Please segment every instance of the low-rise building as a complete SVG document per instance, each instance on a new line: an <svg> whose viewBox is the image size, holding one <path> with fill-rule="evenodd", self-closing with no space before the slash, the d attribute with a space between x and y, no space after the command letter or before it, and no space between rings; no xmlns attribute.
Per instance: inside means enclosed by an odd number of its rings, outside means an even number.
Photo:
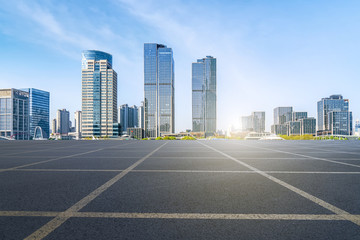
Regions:
<svg viewBox="0 0 360 240"><path fill-rule="evenodd" d="M144 136L144 129L140 128L127 128L127 135L128 135L133 138L140 139L142 139Z"/></svg>

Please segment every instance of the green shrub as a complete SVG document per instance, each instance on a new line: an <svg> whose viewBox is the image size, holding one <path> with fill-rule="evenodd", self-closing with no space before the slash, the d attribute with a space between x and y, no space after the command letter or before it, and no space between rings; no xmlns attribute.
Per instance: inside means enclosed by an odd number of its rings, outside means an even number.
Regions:
<svg viewBox="0 0 360 240"><path fill-rule="evenodd" d="M278 135L282 138L286 140L313 140L317 138L310 134L306 134L304 135L293 135L289 136L285 135Z"/></svg>
<svg viewBox="0 0 360 240"><path fill-rule="evenodd" d="M176 140L176 137L171 136L167 136L162 139L164 140Z"/></svg>
<svg viewBox="0 0 360 240"><path fill-rule="evenodd" d="M180 139L182 140L196 140L196 138L188 136L185 136Z"/></svg>
<svg viewBox="0 0 360 240"><path fill-rule="evenodd" d="M163 138L162 137L158 137L154 140L163 140Z"/></svg>

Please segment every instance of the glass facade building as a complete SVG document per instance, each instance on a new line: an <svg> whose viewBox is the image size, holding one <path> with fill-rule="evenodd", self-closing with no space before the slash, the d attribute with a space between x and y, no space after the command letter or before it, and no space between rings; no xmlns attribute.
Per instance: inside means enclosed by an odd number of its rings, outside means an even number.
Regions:
<svg viewBox="0 0 360 240"><path fill-rule="evenodd" d="M141 104L138 108L138 127L144 129L144 122L145 124L144 117L144 102L141 102Z"/></svg>
<svg viewBox="0 0 360 240"><path fill-rule="evenodd" d="M29 125L30 125L29 118L29 94L28 92L15 89L0 89L0 137L10 138L18 140L29 140L30 136Z"/></svg>
<svg viewBox="0 0 360 240"><path fill-rule="evenodd" d="M162 44L150 43L145 43L144 46L144 119L145 137L156 137L175 132L175 121L174 98L174 62L172 49Z"/></svg>
<svg viewBox="0 0 360 240"><path fill-rule="evenodd" d="M360 136L360 121L358 120L356 120L354 128L355 128L355 134L358 136Z"/></svg>
<svg viewBox="0 0 360 240"><path fill-rule="evenodd" d="M217 80L216 57L208 56L202 59L198 59L196 63L192 63L192 124L193 132L204 132L206 136L212 136L216 131L217 117L216 119L217 109L216 103L217 97L216 92L217 84Z"/></svg>
<svg viewBox="0 0 360 240"><path fill-rule="evenodd" d="M292 121L297 121L301 119L307 118L307 112L292 112Z"/></svg>
<svg viewBox="0 0 360 240"><path fill-rule="evenodd" d="M49 138L50 134L50 93L46 91L41 90L32 88L20 89L29 93L29 102L30 124L30 138L33 138L35 133L35 128L39 126L42 131L43 138Z"/></svg>
<svg viewBox="0 0 360 240"><path fill-rule="evenodd" d="M81 125L82 133L82 137L103 136L115 137L118 136L117 103L117 73L112 68L112 55L104 52L93 50L82 51L82 121Z"/></svg>
<svg viewBox="0 0 360 240"><path fill-rule="evenodd" d="M328 119L329 131L331 135L352 135L352 112L346 111L332 111L328 113Z"/></svg>
<svg viewBox="0 0 360 240"><path fill-rule="evenodd" d="M70 121L70 116L69 111L68 111L65 109L59 109L57 112L56 125L56 129L57 127L56 133L58 133L62 135L68 135L71 126Z"/></svg>
<svg viewBox="0 0 360 240"><path fill-rule="evenodd" d="M253 113L249 116L244 116L241 118L242 122L242 131L247 132L247 131L261 133L265 132L265 112L258 111L256 112L251 112Z"/></svg>
<svg viewBox="0 0 360 240"><path fill-rule="evenodd" d="M76 139L80 139L81 137L81 131L82 113L81 111L77 111L74 113L75 127Z"/></svg>
<svg viewBox="0 0 360 240"><path fill-rule="evenodd" d="M128 104L124 104L119 107L119 122L121 126L122 132L126 134L127 130L127 128L135 128L139 127L138 120L138 107L134 105L134 106L129 107Z"/></svg>
<svg viewBox="0 0 360 240"><path fill-rule="evenodd" d="M278 107L274 109L274 124L285 124L287 122L292 120L292 116L293 108L291 107Z"/></svg>
<svg viewBox="0 0 360 240"><path fill-rule="evenodd" d="M318 127L318 134L321 135L352 135L352 112L349 111L349 99L343 99L343 95L332 95L328 98L323 98L317 103Z"/></svg>
<svg viewBox="0 0 360 240"><path fill-rule="evenodd" d="M288 136L293 135L301 135L301 122L299 121L290 121L285 124L287 127L287 134Z"/></svg>

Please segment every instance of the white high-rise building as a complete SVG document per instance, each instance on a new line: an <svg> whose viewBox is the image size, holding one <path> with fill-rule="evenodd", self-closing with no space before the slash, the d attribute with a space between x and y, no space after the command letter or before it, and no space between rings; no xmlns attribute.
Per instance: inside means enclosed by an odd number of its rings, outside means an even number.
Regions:
<svg viewBox="0 0 360 240"><path fill-rule="evenodd" d="M93 50L88 50L82 52L82 124L81 129L82 137L103 136L115 137L118 136L117 101L117 73L112 68L112 55L104 52Z"/></svg>
<svg viewBox="0 0 360 240"><path fill-rule="evenodd" d="M80 111L76 111L74 114L75 126L75 130L76 138L79 139L81 138L81 124L82 112Z"/></svg>

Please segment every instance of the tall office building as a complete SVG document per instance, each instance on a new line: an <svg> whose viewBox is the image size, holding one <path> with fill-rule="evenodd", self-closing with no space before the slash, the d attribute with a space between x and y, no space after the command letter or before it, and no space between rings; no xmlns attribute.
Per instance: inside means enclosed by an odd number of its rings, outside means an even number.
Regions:
<svg viewBox="0 0 360 240"><path fill-rule="evenodd" d="M52 134L58 133L57 132L57 127L56 118L52 120L52 125L51 130Z"/></svg>
<svg viewBox="0 0 360 240"><path fill-rule="evenodd" d="M354 129L355 127L354 135L359 136L360 136L360 122L358 118L355 123Z"/></svg>
<svg viewBox="0 0 360 240"><path fill-rule="evenodd" d="M254 112L252 113L253 127L253 131L258 133L262 133L265 132L265 112Z"/></svg>
<svg viewBox="0 0 360 240"><path fill-rule="evenodd" d="M3 137L12 138L18 140L29 140L30 136L29 125L30 125L29 118L29 94L28 92L15 89L0 89L0 136Z"/></svg>
<svg viewBox="0 0 360 240"><path fill-rule="evenodd" d="M278 107L274 109L274 124L283 124L287 122L292 120L292 116L293 108L291 107Z"/></svg>
<svg viewBox="0 0 360 240"><path fill-rule="evenodd" d="M131 116L129 120L129 126L131 126L137 128L139 127L138 118L138 107L135 105L133 105L133 106L129 108L129 116Z"/></svg>
<svg viewBox="0 0 360 240"><path fill-rule="evenodd" d="M49 133L50 123L49 125L50 119L50 94L49 92L33 88L23 88L25 89L20 89L29 93L29 100L30 128L30 138L34 137L35 128L38 126L42 129L43 137L43 138L47 138L50 136Z"/></svg>
<svg viewBox="0 0 360 240"><path fill-rule="evenodd" d="M117 104L117 73L112 68L112 55L104 52L93 50L82 51L82 132L82 137L101 136L110 136L108 137L118 136Z"/></svg>
<svg viewBox="0 0 360 240"><path fill-rule="evenodd" d="M242 119L242 131L246 132L249 131L254 132L261 133L265 132L265 112L261 112L257 111L259 112L251 112L253 113L249 116L244 116L240 119Z"/></svg>
<svg viewBox="0 0 360 240"><path fill-rule="evenodd" d="M332 111L328 113L328 122L329 130L328 134L333 135L351 135L353 134L352 125L352 112L346 111Z"/></svg>
<svg viewBox="0 0 360 240"><path fill-rule="evenodd" d="M292 112L292 121L297 121L301 119L307 118L307 112Z"/></svg>
<svg viewBox="0 0 360 240"><path fill-rule="evenodd" d="M314 118L303 118L299 120L301 125L301 130L300 134L303 135L308 134L312 135L316 135L316 119Z"/></svg>
<svg viewBox="0 0 360 240"><path fill-rule="evenodd" d="M65 109L59 109L57 112L56 124L57 130L56 132L62 135L68 135L71 126L70 125L70 118L69 111L68 111Z"/></svg>
<svg viewBox="0 0 360 240"><path fill-rule="evenodd" d="M74 114L75 126L75 130L76 138L79 139L81 138L81 128L82 116L82 112L80 111L76 111Z"/></svg>
<svg viewBox="0 0 360 240"><path fill-rule="evenodd" d="M138 108L138 127L144 129L144 122L145 124L144 117L144 102L142 101L140 106Z"/></svg>
<svg viewBox="0 0 360 240"><path fill-rule="evenodd" d="M243 132L249 132L253 131L253 124L252 117L251 115L249 116L242 116L241 119L241 128Z"/></svg>
<svg viewBox="0 0 360 240"><path fill-rule="evenodd" d="M134 106L129 107L128 104L124 104L119 107L119 122L121 126L122 132L126 134L127 130L127 128L138 128L138 107L134 105Z"/></svg>
<svg viewBox="0 0 360 240"><path fill-rule="evenodd" d="M175 132L174 87L174 69L173 50L164 45L153 43L144 43L144 99L145 137L157 137L166 134L173 133Z"/></svg>
<svg viewBox="0 0 360 240"><path fill-rule="evenodd" d="M217 111L216 104L216 97L217 99L216 90L217 83L216 70L216 57L208 56L202 59L198 59L196 63L192 63L192 118L193 132L204 132L206 136L212 136L216 131L216 126L217 122L216 115Z"/></svg>
<svg viewBox="0 0 360 240"><path fill-rule="evenodd" d="M287 133L285 134L289 136L292 135L301 135L301 122L299 121L288 121L290 122L286 122L285 124L287 128Z"/></svg>
<svg viewBox="0 0 360 240"><path fill-rule="evenodd" d="M352 112L349 111L349 99L343 99L342 95L332 95L328 98L323 98L317 103L318 125L318 135L352 135Z"/></svg>

